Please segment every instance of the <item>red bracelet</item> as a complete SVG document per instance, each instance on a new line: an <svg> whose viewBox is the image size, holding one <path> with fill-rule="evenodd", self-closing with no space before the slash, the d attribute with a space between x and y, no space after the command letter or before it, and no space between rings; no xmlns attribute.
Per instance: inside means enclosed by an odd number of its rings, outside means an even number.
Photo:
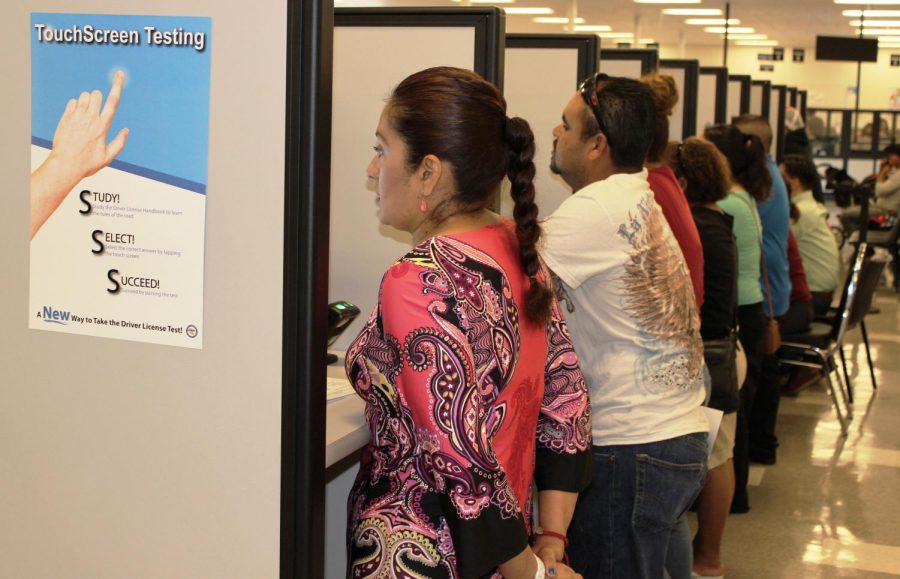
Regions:
<svg viewBox="0 0 900 579"><path fill-rule="evenodd" d="M553 537L563 541L564 545L564 549L567 549L569 542L567 536L561 533L556 532L548 530L544 530L542 527L536 526L533 534L535 537L544 535L545 536Z"/></svg>

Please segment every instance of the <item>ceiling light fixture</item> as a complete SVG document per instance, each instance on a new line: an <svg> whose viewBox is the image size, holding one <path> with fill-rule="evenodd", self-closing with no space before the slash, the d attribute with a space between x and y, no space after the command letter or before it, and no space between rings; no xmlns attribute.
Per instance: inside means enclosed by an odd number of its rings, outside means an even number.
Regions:
<svg viewBox="0 0 900 579"><path fill-rule="evenodd" d="M889 28L862 28L862 34L866 36L896 35L900 30ZM856 31L858 34L859 30L857 27Z"/></svg>
<svg viewBox="0 0 900 579"><path fill-rule="evenodd" d="M547 24L569 24L570 20L566 17L536 17L531 20L536 23ZM585 18L577 17L575 21L577 25L578 24L585 23Z"/></svg>
<svg viewBox="0 0 900 579"><path fill-rule="evenodd" d="M864 16L866 18L893 17L900 17L900 10L843 10L842 15L846 17L854 17L859 18Z"/></svg>
<svg viewBox="0 0 900 579"><path fill-rule="evenodd" d="M606 25L580 25L576 24L575 29L576 31L591 32L603 32L608 33L612 30L610 26ZM628 33L630 38L634 34Z"/></svg>
<svg viewBox="0 0 900 579"><path fill-rule="evenodd" d="M728 37L731 40L767 40L768 36L765 34L729 34ZM724 38L724 35L721 36Z"/></svg>
<svg viewBox="0 0 900 579"><path fill-rule="evenodd" d="M631 39L634 37L633 33L609 32L597 32L596 35L601 38L620 39ZM576 31L581 31L579 26L576 26Z"/></svg>
<svg viewBox="0 0 900 579"><path fill-rule="evenodd" d="M742 46L777 46L779 45L778 41L772 40L740 40L735 42L735 45Z"/></svg>
<svg viewBox="0 0 900 579"><path fill-rule="evenodd" d="M900 20L850 20L850 25L854 27L873 28L881 26L882 27L900 27Z"/></svg>
<svg viewBox="0 0 900 579"><path fill-rule="evenodd" d="M700 4L702 0L634 0L635 3L642 4Z"/></svg>
<svg viewBox="0 0 900 579"><path fill-rule="evenodd" d="M723 14L721 9L688 8L668 8L662 10L662 14L666 15L681 16L720 16Z"/></svg>
<svg viewBox="0 0 900 579"><path fill-rule="evenodd" d="M547 7L511 7L503 9L507 14L520 15L554 14L554 9Z"/></svg>
<svg viewBox="0 0 900 579"><path fill-rule="evenodd" d="M900 35L894 35L892 36L879 36L878 39L879 46L882 46L882 43L889 43L900 42Z"/></svg>
<svg viewBox="0 0 900 579"><path fill-rule="evenodd" d="M845 5L893 5L900 4L897 0L834 0L834 4Z"/></svg>
<svg viewBox="0 0 900 579"><path fill-rule="evenodd" d="M690 25L717 26L724 26L726 23L726 19L722 18L690 18L685 20L685 24ZM740 19L728 19L727 24L730 25L740 25Z"/></svg>
<svg viewBox="0 0 900 579"><path fill-rule="evenodd" d="M726 27L705 27L703 32L720 34L731 33L754 33L755 29L752 27L729 27L726 31Z"/></svg>

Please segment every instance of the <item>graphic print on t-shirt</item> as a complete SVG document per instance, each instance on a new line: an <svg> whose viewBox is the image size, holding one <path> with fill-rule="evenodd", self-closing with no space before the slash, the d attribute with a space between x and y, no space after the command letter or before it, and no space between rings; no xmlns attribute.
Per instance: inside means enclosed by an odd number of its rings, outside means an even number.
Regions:
<svg viewBox="0 0 900 579"><path fill-rule="evenodd" d="M638 215L629 212L629 222L619 226L617 234L632 246L624 273L619 277L625 302L624 308L636 321L641 333L639 340L645 351L636 358L634 368L639 384L652 393L662 393L677 388L691 388L699 375L702 358L702 344L699 333L699 321L689 275L672 236L666 236L662 212L649 194L637 205Z"/></svg>

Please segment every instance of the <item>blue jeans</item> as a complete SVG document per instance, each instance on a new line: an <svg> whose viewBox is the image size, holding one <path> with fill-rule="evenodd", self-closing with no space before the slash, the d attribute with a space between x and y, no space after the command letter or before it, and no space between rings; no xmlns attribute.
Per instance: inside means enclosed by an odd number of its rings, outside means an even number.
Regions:
<svg viewBox="0 0 900 579"><path fill-rule="evenodd" d="M596 474L591 486L580 494L568 534L571 565L586 578L657 579L663 577L670 538L679 519L688 509L700 491L706 474L708 449L707 432L702 432L653 443L603 447L593 446Z"/></svg>

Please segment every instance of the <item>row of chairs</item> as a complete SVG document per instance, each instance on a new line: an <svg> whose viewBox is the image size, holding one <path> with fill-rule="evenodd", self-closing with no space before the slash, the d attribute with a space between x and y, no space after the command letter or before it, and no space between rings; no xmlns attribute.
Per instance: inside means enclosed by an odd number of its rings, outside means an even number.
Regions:
<svg viewBox="0 0 900 579"><path fill-rule="evenodd" d="M860 327L874 390L877 386L865 322L866 315L869 311L885 266L885 261L874 258L874 249L863 239L857 245L843 289L839 305L817 321L804 334L784 335L779 355L783 365L817 368L827 377L829 395L833 403L843 434L846 435L853 416L853 384L849 374L844 349L844 342L847 332ZM838 370L836 357L840 357L842 372Z"/></svg>

